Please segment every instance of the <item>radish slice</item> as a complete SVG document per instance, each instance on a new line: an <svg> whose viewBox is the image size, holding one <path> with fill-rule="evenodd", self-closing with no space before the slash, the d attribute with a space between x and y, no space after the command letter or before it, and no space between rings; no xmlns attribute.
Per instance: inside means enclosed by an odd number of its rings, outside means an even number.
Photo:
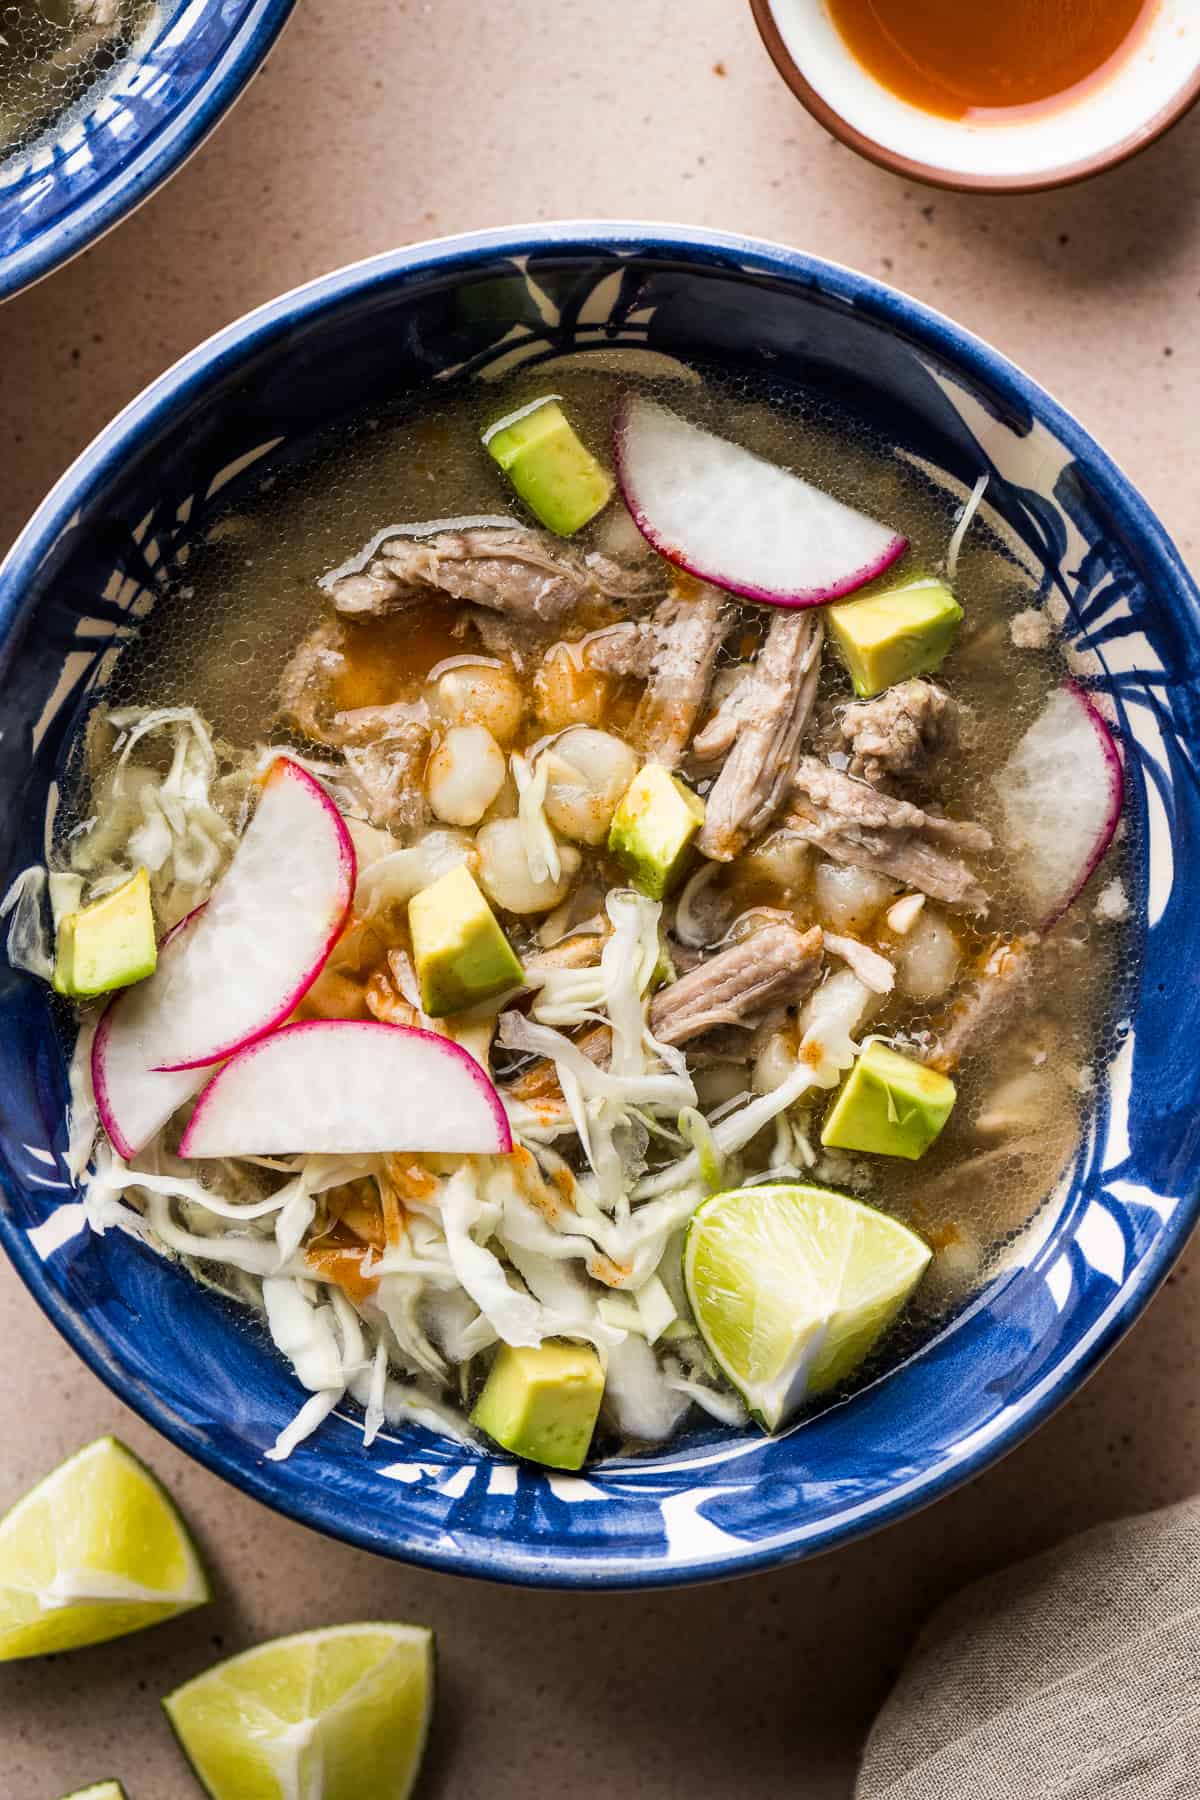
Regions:
<svg viewBox="0 0 1200 1800"><path fill-rule="evenodd" d="M352 842L337 809L313 777L292 760L280 756L270 767L254 814L231 863L178 954L164 960L149 980L131 992L138 997L130 1012L140 1025L147 1068L180 1071L222 1060L286 1020L317 978L345 921L353 895L356 870Z"/></svg>
<svg viewBox="0 0 1200 1800"><path fill-rule="evenodd" d="M818 605L844 597L890 567L906 549L908 539L762 458L686 421L657 402L635 395L622 404L615 431L615 455L619 482L627 505L641 532L662 556L700 579L749 600L784 607Z"/></svg>
<svg viewBox="0 0 1200 1800"><path fill-rule="evenodd" d="M1071 682L1056 690L993 782L1002 804L1005 842L1017 859L1019 878L1043 930L1055 922L1077 897L1112 842L1123 804L1124 778L1120 754L1107 724L1076 683Z"/></svg>
<svg viewBox="0 0 1200 1800"><path fill-rule="evenodd" d="M377 1022L305 1021L287 1026L241 1051L214 1076L201 1095L179 1149L183 1158L304 1153L351 1155L407 1151L472 1154L509 1154L512 1149L511 1132L501 1098L480 1065L462 1047L434 1033Z"/></svg>
<svg viewBox="0 0 1200 1800"><path fill-rule="evenodd" d="M150 1141L180 1106L199 1090L211 1072L206 1068L163 1073L153 1068L146 1055L146 1022L141 1002L149 982L121 991L109 1004L93 1037L91 1068L94 1096L100 1121L118 1154L128 1161ZM185 940L203 913L200 907L175 926L159 946L158 971L183 953Z"/></svg>

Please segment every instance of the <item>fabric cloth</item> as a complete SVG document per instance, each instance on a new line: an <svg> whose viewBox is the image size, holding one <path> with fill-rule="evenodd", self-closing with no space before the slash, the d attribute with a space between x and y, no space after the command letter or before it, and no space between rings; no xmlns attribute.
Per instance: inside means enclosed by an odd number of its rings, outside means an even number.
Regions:
<svg viewBox="0 0 1200 1800"><path fill-rule="evenodd" d="M972 1584L941 1607L927 1625L869 1735L855 1800L1200 1800L1200 1499L1148 1515L1097 1527L1044 1554Z"/></svg>

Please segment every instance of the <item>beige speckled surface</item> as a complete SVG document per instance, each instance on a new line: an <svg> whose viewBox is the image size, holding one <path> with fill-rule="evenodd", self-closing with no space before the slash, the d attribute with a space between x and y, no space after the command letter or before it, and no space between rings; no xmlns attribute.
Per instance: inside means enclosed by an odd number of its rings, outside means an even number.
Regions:
<svg viewBox="0 0 1200 1800"><path fill-rule="evenodd" d="M727 225L794 243L885 277L955 316L1014 356L1070 406L1133 475L1189 555L1196 557L1200 112L1139 161L1087 188L1026 200L967 199L908 188L830 144L775 79L740 0L576 0L484 6L473 0L300 0L292 26L239 109L175 182L86 257L0 312L1 545L85 441L147 380L211 331L299 280L404 240L515 220L606 214ZM182 1800L194 1791L157 1711L156 1696L215 1656L276 1632L374 1613L429 1621L441 1631L443 1694L426 1797L491 1800L560 1794L654 1800L791 1795L817 1800L849 1795L856 1744L923 1612L949 1585L1097 1519L1158 1504L1200 1488L1196 1363L1200 1258L1188 1257L1137 1331L1067 1411L996 1470L911 1522L809 1566L721 1588L646 1597L524 1594L416 1574L331 1545L268 1514L182 1459L140 1425L76 1362L6 1268L0 1271L0 1506L89 1436L114 1428L152 1461L185 1505L216 1571L218 1598L207 1612L134 1640L45 1665L0 1669L0 1792L6 1800L46 1800L112 1772L123 1776L133 1800Z"/></svg>

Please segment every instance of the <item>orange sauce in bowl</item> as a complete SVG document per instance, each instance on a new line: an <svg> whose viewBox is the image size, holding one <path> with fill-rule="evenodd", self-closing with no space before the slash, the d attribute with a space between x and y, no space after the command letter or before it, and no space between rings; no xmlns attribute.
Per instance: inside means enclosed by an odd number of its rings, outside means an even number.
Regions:
<svg viewBox="0 0 1200 1800"><path fill-rule="evenodd" d="M1044 108L1106 78L1156 9L1157 0L978 0L964 5L962 0L826 0L830 15L849 49L875 79L901 98L929 112L951 118L1018 108Z"/></svg>

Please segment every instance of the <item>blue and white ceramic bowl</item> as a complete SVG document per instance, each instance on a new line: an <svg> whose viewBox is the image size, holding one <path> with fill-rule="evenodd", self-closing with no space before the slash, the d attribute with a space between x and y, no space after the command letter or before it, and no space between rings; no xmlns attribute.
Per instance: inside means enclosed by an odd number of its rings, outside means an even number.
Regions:
<svg viewBox="0 0 1200 1800"><path fill-rule="evenodd" d="M177 1444L263 1501L335 1537L435 1568L524 1582L594 1587L681 1582L770 1566L830 1546L899 1516L972 1476L1048 1416L1130 1326L1172 1264L1197 1214L1194 1173L1200 1153L1200 874L1200 596L1154 515L1090 437L1026 376L950 322L871 280L779 247L689 229L578 225L493 232L395 252L310 284L224 331L161 378L93 443L44 502L0 572L0 884L42 854L65 751L121 642L154 601L166 570L221 507L303 452L314 431L400 390L618 346L634 359L686 358L786 377L864 405L902 452L961 494L986 470L990 522L1038 572L1083 674L1105 692L1125 745L1136 918L1128 1008L1069 1176L988 1286L917 1353L846 1403L832 1406L776 1439L700 1426L661 1454L609 1460L579 1476L554 1475L407 1428L364 1451L357 1421L337 1416L281 1466L263 1455L298 1406L298 1389L262 1334L176 1268L120 1234L89 1238L64 1167L65 1062L44 990L22 975L0 970L0 1237L32 1293L96 1373Z"/></svg>
<svg viewBox="0 0 1200 1800"><path fill-rule="evenodd" d="M0 154L0 300L6 299L61 265L118 223L182 165L233 104L266 55L290 13L295 0L161 0L127 55L60 121L23 148Z"/></svg>

